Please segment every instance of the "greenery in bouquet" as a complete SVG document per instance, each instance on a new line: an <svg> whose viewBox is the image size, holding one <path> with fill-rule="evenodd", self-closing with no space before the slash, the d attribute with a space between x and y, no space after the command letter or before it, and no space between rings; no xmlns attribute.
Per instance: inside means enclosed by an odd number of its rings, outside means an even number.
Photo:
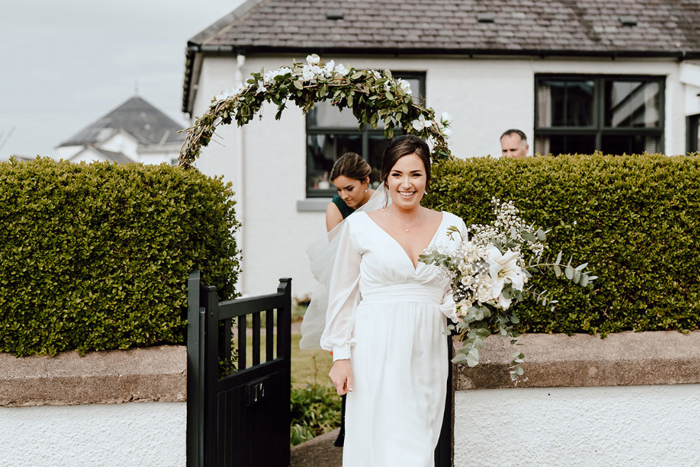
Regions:
<svg viewBox="0 0 700 467"><path fill-rule="evenodd" d="M451 278L453 295L459 322L449 328L458 333L464 345L453 359L453 363L467 363L471 368L479 363L479 350L485 349L485 338L495 333L515 344L519 335L513 326L520 322L513 308L522 300L535 300L543 306L555 306L557 302L546 290L539 290L527 285L533 275L550 271L558 277L563 277L580 286L591 287L596 277L588 274L586 263L573 267L571 258L566 264L562 263L562 251L554 259L548 260L547 232L523 220L513 202L505 202L493 197L492 201L495 220L490 224L474 224L467 227L467 238L460 238L460 244L452 253L439 247L432 247L419 257L421 262L438 266ZM524 372L520 365L524 360L523 352L515 352L512 356L510 375L515 382ZM447 229L450 236L462 236L456 226Z"/></svg>

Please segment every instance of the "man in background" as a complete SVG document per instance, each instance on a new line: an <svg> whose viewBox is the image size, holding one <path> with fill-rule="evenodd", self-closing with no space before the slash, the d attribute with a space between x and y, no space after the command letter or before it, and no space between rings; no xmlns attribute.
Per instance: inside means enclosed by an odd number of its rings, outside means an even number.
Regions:
<svg viewBox="0 0 700 467"><path fill-rule="evenodd" d="M517 129L509 129L502 134L501 139L502 155L503 157L518 158L526 158L529 150L529 147L525 133Z"/></svg>

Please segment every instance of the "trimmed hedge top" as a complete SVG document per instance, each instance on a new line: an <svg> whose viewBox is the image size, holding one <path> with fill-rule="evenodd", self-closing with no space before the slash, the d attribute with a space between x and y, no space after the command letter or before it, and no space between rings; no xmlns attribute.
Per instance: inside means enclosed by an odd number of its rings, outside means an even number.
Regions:
<svg viewBox="0 0 700 467"><path fill-rule="evenodd" d="M492 196L514 201L524 219L550 231L548 240L553 254L560 250L574 257L574 263L588 262L597 278L594 291L571 286L566 280L540 276L533 279L544 289L550 290L559 303L554 311L533 303L522 303L518 309L521 332L606 333L628 330L695 330L700 323L700 157L652 155L639 156L569 156L529 158L525 160L481 158L445 161L434 166L430 191L425 204L434 209L447 210L461 216L467 224L491 221L491 201Z"/></svg>
<svg viewBox="0 0 700 467"><path fill-rule="evenodd" d="M36 161L0 163L0 351L17 355L48 354L74 349L82 353L91 350L125 349L134 346L184 343L187 275L194 269L201 269L206 283L217 285L221 299L235 297L234 285L239 271L239 256L233 234L237 227L231 188L219 179L208 178L195 170L185 170L169 166L117 165L106 163L74 164L39 157Z"/></svg>

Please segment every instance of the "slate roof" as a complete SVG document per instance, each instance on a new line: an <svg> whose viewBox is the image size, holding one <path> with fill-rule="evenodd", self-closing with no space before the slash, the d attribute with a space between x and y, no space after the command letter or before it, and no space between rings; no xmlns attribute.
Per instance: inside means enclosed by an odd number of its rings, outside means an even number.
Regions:
<svg viewBox="0 0 700 467"><path fill-rule="evenodd" d="M194 73L194 57L197 52L224 54L283 53L407 54L415 54L609 56L700 58L700 0L352 0L248 0L231 13L192 38L188 43L182 111L191 112L190 89Z"/></svg>
<svg viewBox="0 0 700 467"><path fill-rule="evenodd" d="M189 46L222 46L251 51L314 50L392 52L413 51L451 53L489 52L510 53L606 54L667 55L671 53L700 53L700 1L699 0L384 0L249 0L233 12L190 40ZM623 25L624 20L637 21L635 26ZM343 19L328 19L340 15ZM478 16L488 22L479 22Z"/></svg>
<svg viewBox="0 0 700 467"><path fill-rule="evenodd" d="M117 162L119 164L123 164L134 163L136 162L126 155L120 152L116 152L110 151L97 147L93 145L88 145L86 146L100 153L105 156L108 160ZM76 156L81 153L85 151L86 149L76 154Z"/></svg>
<svg viewBox="0 0 700 467"><path fill-rule="evenodd" d="M184 140L185 135L176 133L182 129L182 125L176 122L141 97L134 96L95 122L80 131L66 141L61 143L58 147L92 144L102 142L120 129L128 133L138 140L140 144L149 145L155 145L180 142Z"/></svg>

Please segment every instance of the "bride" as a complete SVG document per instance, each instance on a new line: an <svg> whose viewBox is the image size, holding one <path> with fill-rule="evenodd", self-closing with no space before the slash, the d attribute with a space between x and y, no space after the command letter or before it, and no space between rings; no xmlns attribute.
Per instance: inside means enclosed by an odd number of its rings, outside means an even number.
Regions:
<svg viewBox="0 0 700 467"><path fill-rule="evenodd" d="M384 153L381 179L386 198L385 208L355 213L341 224L336 257L330 281L325 326L320 342L322 348L333 352L334 363L329 375L339 395L347 394L346 430L343 463L345 467L432 466L443 418L449 361L445 342L446 318L456 320L449 279L437 267L418 262L419 255L429 246L440 246L445 249L455 249L459 239L449 240L446 230L453 225L466 237L466 228L461 218L446 212L436 212L419 205L430 181L429 147L422 139L411 135L394 138Z"/></svg>

